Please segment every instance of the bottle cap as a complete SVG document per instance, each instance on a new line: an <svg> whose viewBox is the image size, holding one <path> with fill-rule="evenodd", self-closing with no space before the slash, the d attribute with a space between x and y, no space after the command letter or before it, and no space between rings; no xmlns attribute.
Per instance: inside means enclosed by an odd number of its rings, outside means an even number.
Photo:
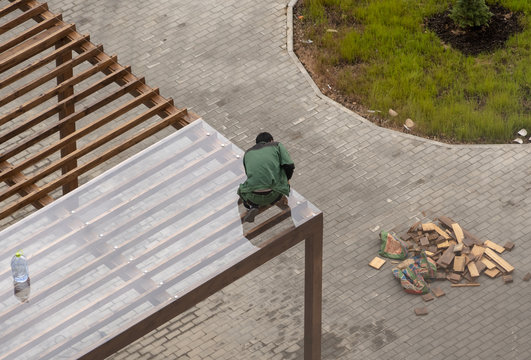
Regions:
<svg viewBox="0 0 531 360"><path fill-rule="evenodd" d="M15 255L16 257L20 257L24 254L22 254L22 250L19 250Z"/></svg>

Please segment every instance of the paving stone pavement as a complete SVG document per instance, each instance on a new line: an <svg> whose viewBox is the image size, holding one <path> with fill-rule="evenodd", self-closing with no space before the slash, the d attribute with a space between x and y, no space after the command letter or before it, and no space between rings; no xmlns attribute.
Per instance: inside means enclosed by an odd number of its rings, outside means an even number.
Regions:
<svg viewBox="0 0 531 360"><path fill-rule="evenodd" d="M293 187L325 212L325 229L323 311L323 359L529 359L531 355L531 284L522 281L523 275L530 271L531 237L528 232L531 200L527 193L531 188L531 147L509 145L453 146L437 143L376 127L349 111L317 94L287 50L287 0L252 1L248 0L146 0L48 0L51 11L63 14L64 21L76 23L78 31L91 34L92 42L103 44L108 55L116 53L121 64L131 64L135 74L144 75L149 85L160 87L162 96L174 98L176 106L184 106L197 113L240 147L249 148L259 130L268 130L289 149L296 163ZM302 359L303 313L303 247L302 243L114 355L115 359ZM425 305L420 297L405 294L391 275L389 261L379 272L366 265L378 252L378 232L383 229L403 229L419 219L427 219L439 215L449 216L480 237L504 244L508 239L516 244L515 249L503 257L516 267L513 284L504 285L501 279L481 278L481 286L476 288L450 288L449 283L441 284L446 295L427 304L429 315L416 317L412 309Z"/></svg>

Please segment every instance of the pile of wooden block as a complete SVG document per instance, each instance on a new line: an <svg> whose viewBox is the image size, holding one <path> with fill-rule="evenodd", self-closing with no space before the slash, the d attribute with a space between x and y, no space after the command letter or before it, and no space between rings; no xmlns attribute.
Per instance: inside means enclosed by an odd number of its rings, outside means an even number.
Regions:
<svg viewBox="0 0 531 360"><path fill-rule="evenodd" d="M453 287L470 286L479 286L478 278L482 273L491 278L502 277L505 283L512 282L512 273L515 268L502 258L501 253L512 250L514 246L513 242L508 242L502 246L490 240L481 240L461 227L458 223L447 217L442 216L431 222L423 223L417 222L401 237L408 245L408 250L414 255L422 250L437 263L437 280L449 280Z"/></svg>

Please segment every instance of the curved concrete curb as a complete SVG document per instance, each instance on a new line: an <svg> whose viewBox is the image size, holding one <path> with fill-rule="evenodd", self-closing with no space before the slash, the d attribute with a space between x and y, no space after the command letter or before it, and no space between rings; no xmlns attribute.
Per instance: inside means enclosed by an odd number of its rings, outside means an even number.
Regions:
<svg viewBox="0 0 531 360"><path fill-rule="evenodd" d="M287 6L287 23L286 27L287 35L287 50L289 55L313 89L317 96L331 105L341 109L357 119L369 125L380 129L395 136L400 136L421 141L442 147L453 148L510 148L513 150L515 145L511 144L485 144L461 145L449 144L409 134L378 126L341 104L335 101L323 94L297 56L294 52L293 47L293 7L297 4L298 0L290 0Z"/></svg>

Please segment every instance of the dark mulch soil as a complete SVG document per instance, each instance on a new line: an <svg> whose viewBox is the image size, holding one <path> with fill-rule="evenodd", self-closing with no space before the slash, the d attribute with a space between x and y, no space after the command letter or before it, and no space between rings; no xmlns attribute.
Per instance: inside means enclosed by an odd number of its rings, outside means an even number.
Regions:
<svg viewBox="0 0 531 360"><path fill-rule="evenodd" d="M493 14L487 26L462 29L457 26L449 16L450 10L434 15L426 20L426 27L437 34L441 40L456 49L467 55L477 55L481 53L490 53L504 46L506 41L511 35L522 31L523 29L518 20L519 14L514 12L499 5L490 5L489 7L492 14Z"/></svg>

